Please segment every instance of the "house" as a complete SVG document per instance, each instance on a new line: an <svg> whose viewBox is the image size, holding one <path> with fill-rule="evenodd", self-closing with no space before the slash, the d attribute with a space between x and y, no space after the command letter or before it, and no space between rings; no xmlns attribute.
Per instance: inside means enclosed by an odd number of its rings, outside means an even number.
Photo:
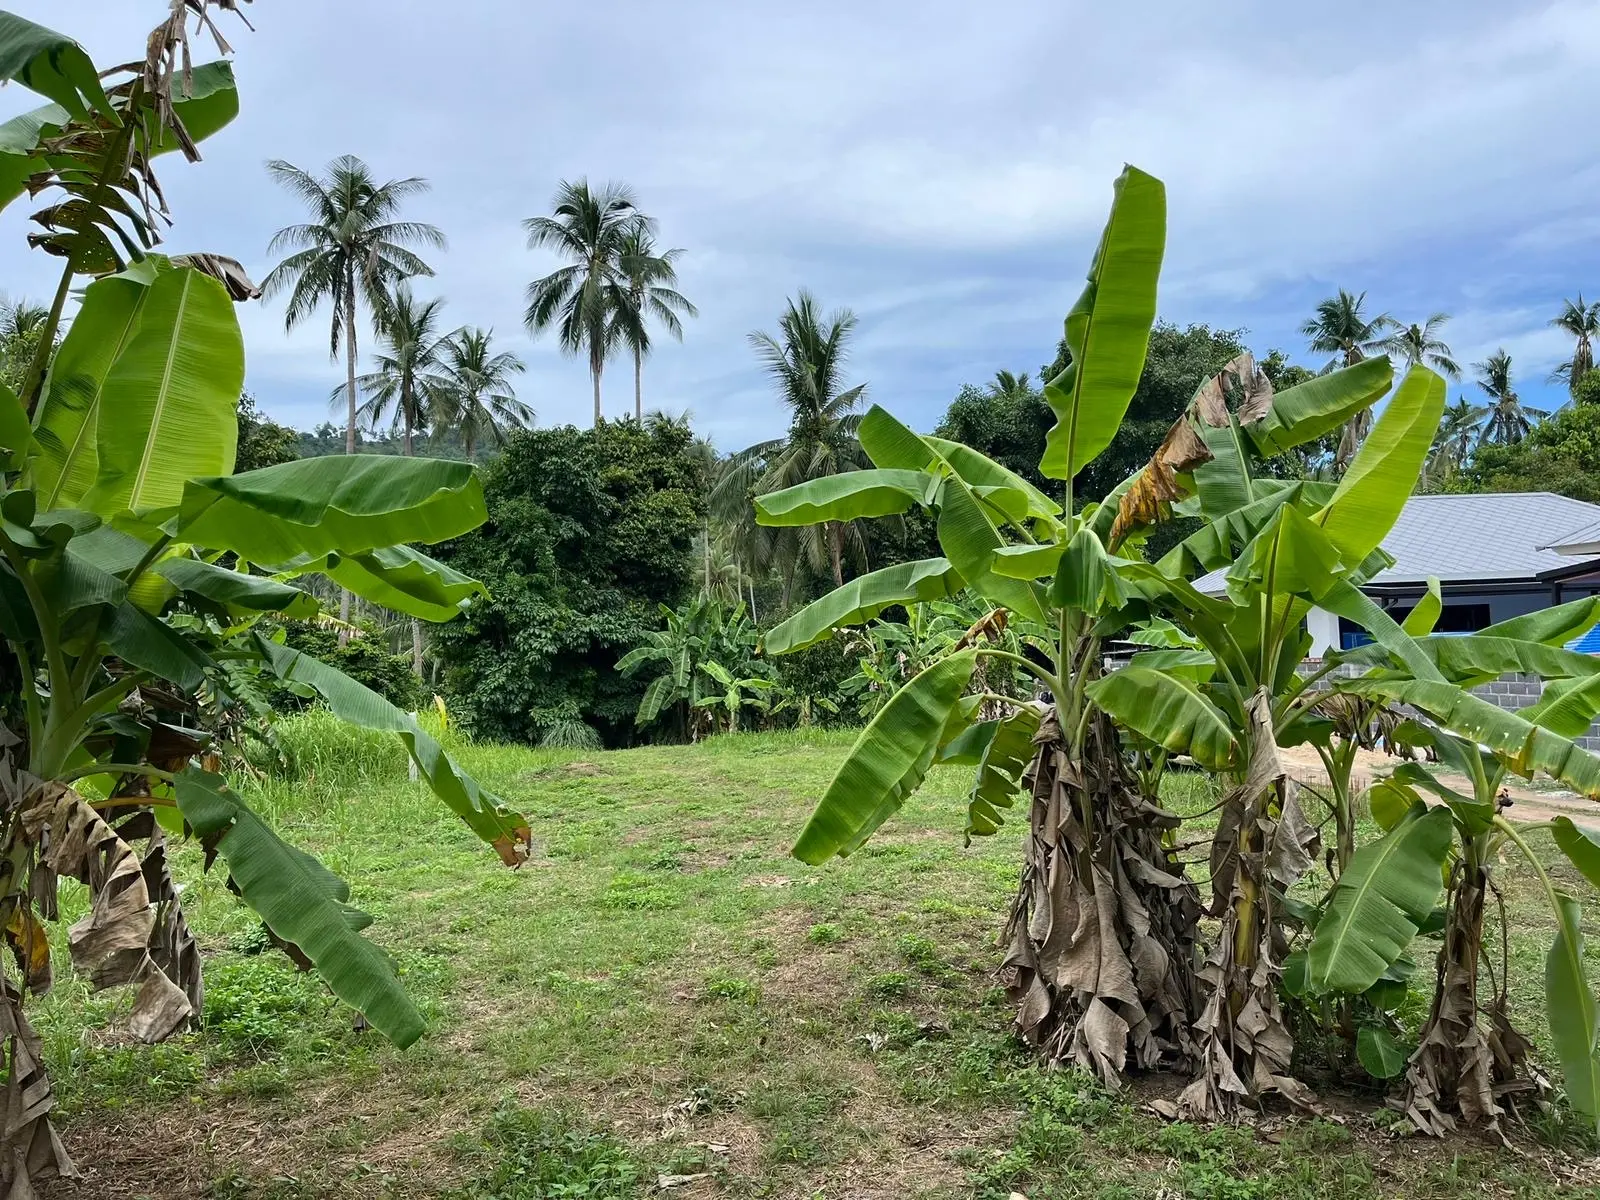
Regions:
<svg viewBox="0 0 1600 1200"><path fill-rule="evenodd" d="M1425 494L1409 498L1383 546L1396 562L1376 575L1361 589L1400 622L1425 593L1430 577L1439 579L1444 608L1434 630L1439 633L1469 633L1514 617L1600 592L1600 506L1550 493ZM1346 648L1371 639L1353 623L1316 609L1307 619L1313 642L1310 653L1318 658L1330 648Z"/></svg>
<svg viewBox="0 0 1600 1200"><path fill-rule="evenodd" d="M1443 606L1435 633L1470 633L1501 621L1600 592L1600 506L1545 492L1411 496L1382 547L1396 560L1361 589L1400 622L1426 592L1430 578L1438 578ZM1353 647L1372 640L1363 628L1323 610L1312 609L1307 618L1311 659L1320 659L1332 649ZM1540 699L1544 686L1536 675L1511 674L1473 689L1477 695L1506 710L1516 711ZM1224 571L1216 571L1194 582L1198 591L1215 596L1225 591ZM1569 644L1569 649L1600 655L1600 626ZM1583 748L1600 753L1599 722L1574 740Z"/></svg>

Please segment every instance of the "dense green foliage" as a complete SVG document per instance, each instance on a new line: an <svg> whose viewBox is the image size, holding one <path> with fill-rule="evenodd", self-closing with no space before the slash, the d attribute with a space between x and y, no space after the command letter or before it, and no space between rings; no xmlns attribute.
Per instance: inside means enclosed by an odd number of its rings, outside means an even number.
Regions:
<svg viewBox="0 0 1600 1200"><path fill-rule="evenodd" d="M484 473L489 519L481 529L447 547L441 557L487 584L491 595L434 636L454 708L477 733L503 740L539 742L561 726L585 722L614 744L631 743L646 681L627 679L615 670L618 661L660 623L659 605L676 605L689 594L695 570L693 543L705 515L706 469L685 421L652 415L643 425L629 421L582 430L570 426L515 433Z"/></svg>
<svg viewBox="0 0 1600 1200"><path fill-rule="evenodd" d="M1478 447L1452 489L1466 492L1549 491L1590 502L1600 502L1600 404L1586 402L1570 405L1534 425L1523 440L1509 444L1485 444ZM1600 375L1589 374L1580 385L1580 394L1595 389L1590 380L1600 380Z"/></svg>
<svg viewBox="0 0 1600 1200"><path fill-rule="evenodd" d="M275 422L261 412L253 396L247 392L241 395L237 411L238 439L235 466L236 473L292 461L301 456L300 445L301 436L296 430ZM342 443L339 449L328 452L342 452Z"/></svg>
<svg viewBox="0 0 1600 1200"><path fill-rule="evenodd" d="M376 693L398 708L408 711L417 710L425 698L424 689L413 670L409 656L392 652L376 625L369 621L359 622L353 636L342 639L333 625L311 621L285 622L285 644L332 666ZM297 690L275 681L266 695L274 709L284 712L296 711L316 703L315 693L303 688Z"/></svg>

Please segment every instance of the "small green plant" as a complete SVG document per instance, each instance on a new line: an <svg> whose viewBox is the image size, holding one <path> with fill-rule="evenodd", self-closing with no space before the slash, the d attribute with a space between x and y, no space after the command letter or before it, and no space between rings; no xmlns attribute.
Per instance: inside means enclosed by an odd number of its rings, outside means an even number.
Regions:
<svg viewBox="0 0 1600 1200"><path fill-rule="evenodd" d="M506 1104L497 1111L485 1129L478 1144L467 1150L485 1166L471 1186L450 1194L453 1200L623 1200L641 1195L646 1171L627 1146L609 1133L595 1128L566 1112L528 1109Z"/></svg>
<svg viewBox="0 0 1600 1200"><path fill-rule="evenodd" d="M820 945L828 945L837 943L843 938L836 925L829 923L817 923L809 927L807 934L807 940L813 944Z"/></svg>
<svg viewBox="0 0 1600 1200"><path fill-rule="evenodd" d="M919 971L927 975L942 975L947 968L937 943L925 936L916 934L901 935L897 942L897 947L906 960Z"/></svg>
<svg viewBox="0 0 1600 1200"><path fill-rule="evenodd" d="M742 1002L754 1002L759 996L759 986L750 981L722 974L717 974L708 978L704 984L703 993L704 997Z"/></svg>
<svg viewBox="0 0 1600 1200"><path fill-rule="evenodd" d="M909 994L911 981L906 972L895 971L876 974L867 981L866 990L868 995L878 1000L889 1000L902 998Z"/></svg>
<svg viewBox="0 0 1600 1200"><path fill-rule="evenodd" d="M611 880L601 901L602 907L634 911L666 911L679 907L680 899L672 889L661 882L658 876L633 872L619 872Z"/></svg>

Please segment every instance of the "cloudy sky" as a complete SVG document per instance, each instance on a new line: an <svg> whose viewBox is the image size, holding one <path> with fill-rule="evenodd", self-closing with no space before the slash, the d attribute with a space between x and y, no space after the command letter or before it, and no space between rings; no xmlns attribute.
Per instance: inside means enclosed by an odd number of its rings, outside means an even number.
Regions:
<svg viewBox="0 0 1600 1200"><path fill-rule="evenodd" d="M804 6L688 0L556 6L492 0L264 0L249 7L254 35L230 22L244 112L194 166L166 159L162 180L176 217L168 248L227 252L264 276L270 234L301 215L262 167L277 156L311 169L353 152L383 177L424 175L434 186L407 214L440 225L451 242L420 289L446 296L451 321L489 326L530 364L520 392L546 424L589 419L586 368L521 329L524 287L556 264L525 248L520 219L545 210L559 179L627 180L682 256L681 288L701 309L682 346L666 342L645 368L645 405L692 415L724 450L779 432L784 420L744 340L749 330L772 327L786 297L802 286L861 318L851 371L877 401L927 427L962 383L1049 361L1124 160L1162 177L1169 188L1170 230L1160 312L1170 320L1247 327L1253 347L1280 347L1312 365L1297 329L1317 300L1342 285L1408 322L1440 309L1454 314L1446 334L1464 363L1506 347L1526 401L1559 403L1545 379L1565 344L1546 324L1565 295L1600 294L1600 162L1590 124L1600 105L1600 4L1406 0L1329 9L1254 0L1128 4L924 0L916 5L819 0ZM250 388L273 417L305 427L325 418L340 368L328 361L326 317L286 335L279 306L244 309ZM134 58L163 0L10 0L9 8L80 38L102 64ZM11 295L48 296L56 271L24 246L25 210L17 204L0 217L0 278ZM608 413L631 410L631 372L620 362L605 384ZM0 95L4 116L36 102L13 88Z"/></svg>

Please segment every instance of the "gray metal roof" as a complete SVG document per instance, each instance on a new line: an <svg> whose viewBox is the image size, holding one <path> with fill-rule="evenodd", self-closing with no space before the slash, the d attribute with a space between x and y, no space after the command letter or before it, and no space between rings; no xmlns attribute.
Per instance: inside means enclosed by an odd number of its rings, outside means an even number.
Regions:
<svg viewBox="0 0 1600 1200"><path fill-rule="evenodd" d="M1409 497L1383 546L1397 561L1370 581L1373 585L1423 584L1430 576L1448 582L1533 580L1547 572L1576 565L1571 553L1591 554L1584 543L1600 541L1600 506L1550 493L1517 493L1421 495ZM1221 592L1223 572L1214 572L1195 583L1201 591ZM1568 549L1568 555L1557 551L1556 546Z"/></svg>

